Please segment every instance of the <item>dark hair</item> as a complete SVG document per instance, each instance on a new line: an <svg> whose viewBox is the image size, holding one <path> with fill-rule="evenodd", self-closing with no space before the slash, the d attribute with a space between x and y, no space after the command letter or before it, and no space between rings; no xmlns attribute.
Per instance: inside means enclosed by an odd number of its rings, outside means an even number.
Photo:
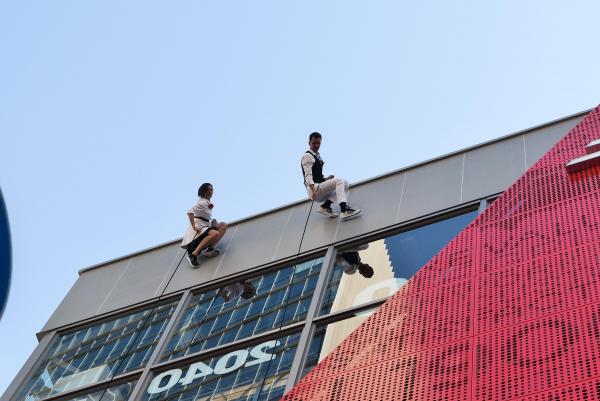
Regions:
<svg viewBox="0 0 600 401"><path fill-rule="evenodd" d="M241 295L242 298L247 299L251 298L256 294L256 290L252 283L248 282L244 282L244 289Z"/></svg>
<svg viewBox="0 0 600 401"><path fill-rule="evenodd" d="M210 183L204 183L199 187L198 192L198 197L203 197L204 194L211 185L212 187L212 184Z"/></svg>
<svg viewBox="0 0 600 401"><path fill-rule="evenodd" d="M312 132L309 136L309 141L310 141L315 138L321 139L322 137L320 133L318 132Z"/></svg>
<svg viewBox="0 0 600 401"><path fill-rule="evenodd" d="M370 265L360 262L358 265L358 269L360 274L364 276L366 278L370 278L374 275L374 271L372 267Z"/></svg>

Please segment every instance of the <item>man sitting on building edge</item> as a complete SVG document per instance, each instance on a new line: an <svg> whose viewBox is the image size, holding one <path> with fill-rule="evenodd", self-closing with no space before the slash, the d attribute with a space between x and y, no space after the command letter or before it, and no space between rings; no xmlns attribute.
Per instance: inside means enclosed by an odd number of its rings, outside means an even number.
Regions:
<svg viewBox="0 0 600 401"><path fill-rule="evenodd" d="M346 195L349 185L347 181L341 178L336 178L332 175L325 177L323 174L323 168L324 162L319 153L322 138L321 134L317 132L312 132L309 137L309 150L306 151L301 160L301 164L305 185L309 198L318 202L323 202L319 208L319 212L332 218L339 216L331 209L332 203L339 203L341 214L341 220L345 220L360 214L360 209L353 209L347 205L347 199Z"/></svg>
<svg viewBox="0 0 600 401"><path fill-rule="evenodd" d="M366 278L370 278L374 275L374 271L372 267L367 264L362 262L358 251L366 250L368 248L368 244L365 244L358 247L338 252L336 258L336 265L341 267L345 274L354 274L357 270L362 276Z"/></svg>

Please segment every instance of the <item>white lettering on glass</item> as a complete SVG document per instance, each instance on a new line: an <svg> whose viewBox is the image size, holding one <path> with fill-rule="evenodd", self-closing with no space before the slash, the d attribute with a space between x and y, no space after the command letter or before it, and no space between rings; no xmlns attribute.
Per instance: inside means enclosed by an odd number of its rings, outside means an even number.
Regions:
<svg viewBox="0 0 600 401"><path fill-rule="evenodd" d="M214 373L220 375L229 373L241 367L246 361L249 352L246 350L238 350L227 354L220 358L215 365ZM234 362L228 368L228 366L233 358Z"/></svg>
<svg viewBox="0 0 600 401"><path fill-rule="evenodd" d="M149 394L156 394L167 390L175 385L179 380L182 374L182 369L174 369L162 373L155 377L152 381L147 390ZM163 378L169 377L168 381L165 385L161 386L160 384Z"/></svg>
<svg viewBox="0 0 600 401"><path fill-rule="evenodd" d="M188 366L185 376L181 378L183 374L183 369L175 369L164 372L156 376L150 384L147 390L148 394L157 394L168 390L178 383L184 386L190 384L197 379L213 374L218 375L222 375L230 373L244 366L248 367L263 363L275 358L277 355L266 352L267 348L272 348L280 345L280 341L274 340L257 345L250 350L237 350L224 355L219 358L215 364L214 369L202 362L196 362ZM164 378L169 378L165 384L161 385Z"/></svg>

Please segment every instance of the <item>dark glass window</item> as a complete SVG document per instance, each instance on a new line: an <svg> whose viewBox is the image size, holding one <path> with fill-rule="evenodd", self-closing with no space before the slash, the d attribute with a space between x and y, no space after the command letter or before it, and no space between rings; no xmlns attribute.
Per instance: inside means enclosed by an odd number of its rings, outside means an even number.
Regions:
<svg viewBox="0 0 600 401"><path fill-rule="evenodd" d="M336 259L336 265L329 283L320 313L325 314L360 305L372 301L386 298L393 294L475 218L479 212L473 211L403 232L393 236L378 240L362 246L351 249L338 251ZM355 268L353 262L357 255L361 262L371 266L374 274L369 278L364 277L359 269Z"/></svg>
<svg viewBox="0 0 600 401"><path fill-rule="evenodd" d="M154 401L167 399L172 401L221 399L230 401L275 400L281 398L285 387L300 334L298 333L275 340L266 341L260 344L243 349L227 352L215 357L191 362L181 367L157 373L150 383L144 394L144 401Z"/></svg>
<svg viewBox="0 0 600 401"><path fill-rule="evenodd" d="M48 353L37 366L31 379L25 384L17 400L34 401L46 397L97 383L123 373L143 367L148 360L177 303L175 301L147 308L140 311L132 312L61 335L52 344Z"/></svg>
<svg viewBox="0 0 600 401"><path fill-rule="evenodd" d="M98 390L85 394L72 397L63 397L56 401L127 401L135 385L135 382L128 382L120 385L112 386L107 389Z"/></svg>
<svg viewBox="0 0 600 401"><path fill-rule="evenodd" d="M176 326L174 334L168 343L161 360L166 361L218 346L305 319L316 281L322 265L322 257L292 266L288 266L261 276L247 280L256 291L255 295L247 299L240 296L226 300L222 295L222 288L194 295L184 313L183 317Z"/></svg>

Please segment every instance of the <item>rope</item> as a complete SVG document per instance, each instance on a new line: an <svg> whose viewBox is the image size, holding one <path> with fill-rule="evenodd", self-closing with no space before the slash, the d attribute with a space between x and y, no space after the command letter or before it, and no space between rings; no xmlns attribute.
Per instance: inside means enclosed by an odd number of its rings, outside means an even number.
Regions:
<svg viewBox="0 0 600 401"><path fill-rule="evenodd" d="M186 254L184 253L170 277L161 293L152 306L152 310L145 319L143 324L131 343L129 347L133 347L139 336L143 331L148 321L154 313L164 294L175 274L178 270ZM115 376L120 369L123 363L131 350L129 348L117 366L110 380L106 384L101 395L98 399L101 400L113 382ZM296 259L300 254L302 245L306 230L315 201L313 198L304 226L303 231L296 256ZM286 296L285 308L283 308L283 313L284 315L289 304L290 286L288 289ZM276 333L278 333L282 331L284 321L283 316ZM264 374L267 373L274 357L270 359ZM296 273L295 269L290 283L293 283ZM257 392L263 391L261 386L261 390L257 388ZM204 319L206 317L210 308L206 313Z"/></svg>
<svg viewBox="0 0 600 401"><path fill-rule="evenodd" d="M302 244L305 235L308 222L310 218L315 201L315 199L312 199L310 208L306 219L298 249L296 256L297 259L300 254ZM291 286L290 284L286 297L285 307L283 311L284 316L286 311L289 304L289 295L291 291ZM275 358L275 354L272 355L274 356L270 358L266 369L265 370L265 375L267 374L270 368L272 362ZM264 379L261 388L257 388L254 399L258 399L258 398L262 392L262 386L264 386ZM276 333L280 333L282 330L284 321L282 316L280 324ZM296 272L295 270L290 283L293 283ZM317 189L318 192L318 186Z"/></svg>

